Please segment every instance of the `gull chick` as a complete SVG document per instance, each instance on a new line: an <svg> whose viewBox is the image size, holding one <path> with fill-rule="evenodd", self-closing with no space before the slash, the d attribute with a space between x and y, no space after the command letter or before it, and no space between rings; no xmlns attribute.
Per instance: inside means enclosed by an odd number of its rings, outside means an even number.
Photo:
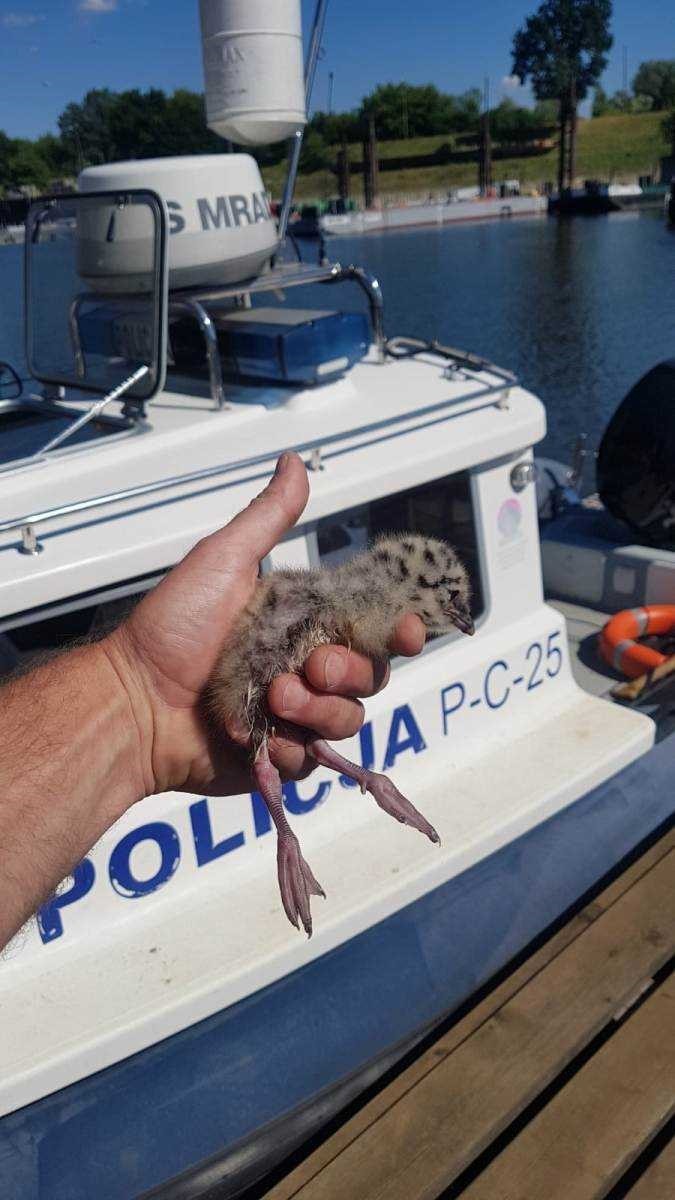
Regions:
<svg viewBox="0 0 675 1200"><path fill-rule="evenodd" d="M300 852L299 842L288 824L283 805L281 778L269 756L268 745L275 723L266 701L267 690L275 676L289 672L301 673L306 657L319 645L340 643L375 659L386 659L395 627L405 612L417 613L430 634L446 633L455 627L470 635L474 630L470 609L471 592L468 574L454 549L444 541L412 534L381 536L371 549L334 568L274 571L262 579L223 649L206 691L207 710L218 729L233 718L249 727L252 777L276 827L278 877L284 911L297 929L299 917L306 932L311 937L310 895L326 896ZM438 844L438 833L387 778L348 761L324 740L307 730L306 750L317 762L358 782L362 792L369 791L379 806L398 821L416 828Z"/></svg>

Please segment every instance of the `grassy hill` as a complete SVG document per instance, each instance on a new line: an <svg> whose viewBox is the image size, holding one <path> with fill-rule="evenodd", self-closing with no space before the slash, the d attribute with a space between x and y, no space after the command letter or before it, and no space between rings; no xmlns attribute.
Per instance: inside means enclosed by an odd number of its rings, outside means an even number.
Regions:
<svg viewBox="0 0 675 1200"><path fill-rule="evenodd" d="M622 180L649 173L656 175L659 158L670 151L660 130L664 113L647 113L636 115L614 115L581 121L579 125L577 168L579 177ZM400 196L417 193L442 192L451 187L473 185L477 180L476 162L451 163L380 172L380 190L383 195ZM557 146L540 154L496 160L493 165L494 180L517 178L523 183L535 184L555 180L557 168ZM380 160L433 154L448 138L442 135L432 137L380 142L379 147ZM328 198L337 194L336 177L329 170L299 176L296 194L298 199ZM275 198L279 196L283 183L285 168L280 165L263 170L266 185ZM362 199L362 176L354 174L352 178L352 196L358 200ZM360 144L349 147L351 161L360 162L362 154Z"/></svg>

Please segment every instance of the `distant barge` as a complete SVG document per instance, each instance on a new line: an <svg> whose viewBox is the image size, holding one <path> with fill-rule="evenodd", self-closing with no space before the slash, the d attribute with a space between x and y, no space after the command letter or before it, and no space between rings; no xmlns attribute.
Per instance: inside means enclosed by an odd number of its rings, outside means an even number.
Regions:
<svg viewBox="0 0 675 1200"><path fill-rule="evenodd" d="M551 215L598 215L648 207L660 207L664 204L665 188L657 186L644 189L637 185L605 184L594 181L587 181L582 189L569 189L558 195L549 197L548 210Z"/></svg>
<svg viewBox="0 0 675 1200"><path fill-rule="evenodd" d="M547 210L547 197L516 195L483 199L473 199L391 206L378 210L355 211L339 215L328 214L316 218L316 232L347 235L423 226L438 226L463 221L524 216L545 215Z"/></svg>

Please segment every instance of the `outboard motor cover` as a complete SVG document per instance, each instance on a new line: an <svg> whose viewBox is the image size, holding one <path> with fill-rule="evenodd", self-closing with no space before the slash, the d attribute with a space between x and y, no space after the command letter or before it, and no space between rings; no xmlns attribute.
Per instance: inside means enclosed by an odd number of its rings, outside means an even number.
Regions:
<svg viewBox="0 0 675 1200"><path fill-rule="evenodd" d="M597 481L600 497L608 510L631 527L642 542L666 549L675 549L675 358L659 364L647 373L626 396L607 426L599 448L597 466Z"/></svg>

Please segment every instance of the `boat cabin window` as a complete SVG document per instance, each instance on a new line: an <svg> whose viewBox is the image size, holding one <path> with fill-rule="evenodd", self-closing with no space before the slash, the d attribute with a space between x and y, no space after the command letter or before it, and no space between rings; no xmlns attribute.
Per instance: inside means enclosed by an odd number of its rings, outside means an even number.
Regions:
<svg viewBox="0 0 675 1200"><path fill-rule="evenodd" d="M61 652L83 641L97 640L121 622L145 593L161 579L163 575L154 575L111 588L76 597L0 621L0 680L17 668L25 669L37 664L52 653Z"/></svg>
<svg viewBox="0 0 675 1200"><path fill-rule="evenodd" d="M338 565L363 550L380 535L398 531L407 531L446 540L456 548L469 573L472 584L472 614L475 621L485 608L469 473L461 472L380 498L322 519L317 523L315 554L322 566Z"/></svg>
<svg viewBox="0 0 675 1200"><path fill-rule="evenodd" d="M310 560L322 565L337 565L365 549L378 535L395 531L409 531L447 540L456 548L468 570L472 581L472 615L477 621L485 607L469 473L461 472L377 499L319 520L310 542ZM50 605L0 621L0 679L18 667L29 666L51 652L64 650L84 639L96 639L121 622L138 600L164 576L161 572Z"/></svg>

